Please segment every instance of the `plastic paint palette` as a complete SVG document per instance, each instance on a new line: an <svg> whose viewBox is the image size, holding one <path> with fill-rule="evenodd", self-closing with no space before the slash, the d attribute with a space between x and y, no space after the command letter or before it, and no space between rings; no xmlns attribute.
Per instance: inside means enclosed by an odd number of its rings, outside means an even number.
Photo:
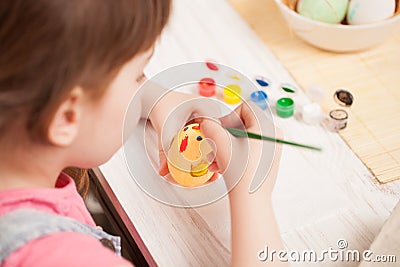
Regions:
<svg viewBox="0 0 400 267"><path fill-rule="evenodd" d="M262 87L267 87L272 83L269 80L262 76L257 76L256 75L255 80L259 86L260 85Z"/></svg>
<svg viewBox="0 0 400 267"><path fill-rule="evenodd" d="M268 97L266 93L263 91L262 90L258 91L252 92L250 97L251 101L258 105L262 110L266 110L267 108L268 102Z"/></svg>
<svg viewBox="0 0 400 267"><path fill-rule="evenodd" d="M215 80L211 78L204 78L200 80L198 84L199 93L201 96L210 97L214 95L215 95L215 89L216 87Z"/></svg>
<svg viewBox="0 0 400 267"><path fill-rule="evenodd" d="M283 118L287 118L293 116L294 112L294 103L293 99L289 98L281 98L277 101L276 106L276 112L279 117Z"/></svg>
<svg viewBox="0 0 400 267"><path fill-rule="evenodd" d="M223 91L223 97L224 101L228 104L236 104L241 102L241 98L240 98L242 90L240 86L236 84L230 84L225 87Z"/></svg>
<svg viewBox="0 0 400 267"><path fill-rule="evenodd" d="M282 84L281 84L280 88L287 93L293 94L297 92L298 91L296 87L294 85L286 83Z"/></svg>

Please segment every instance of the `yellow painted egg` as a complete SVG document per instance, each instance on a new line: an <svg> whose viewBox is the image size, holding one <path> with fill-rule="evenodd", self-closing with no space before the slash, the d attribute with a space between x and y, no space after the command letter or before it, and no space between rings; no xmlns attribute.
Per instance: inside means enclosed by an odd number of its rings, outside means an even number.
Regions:
<svg viewBox="0 0 400 267"><path fill-rule="evenodd" d="M168 168L173 179L179 184L186 187L194 187L199 186L207 182L212 177L214 173L208 171L209 163L206 158L207 154L213 151L210 145L205 139L200 130L200 125L196 123L185 126L175 135L168 151Z"/></svg>

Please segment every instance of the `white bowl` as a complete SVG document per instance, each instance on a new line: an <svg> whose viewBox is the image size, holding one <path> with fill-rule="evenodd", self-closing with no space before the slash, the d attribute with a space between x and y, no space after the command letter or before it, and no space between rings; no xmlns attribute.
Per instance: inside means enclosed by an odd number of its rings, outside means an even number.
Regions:
<svg viewBox="0 0 400 267"><path fill-rule="evenodd" d="M306 42L321 49L338 52L351 52L369 48L380 43L389 37L396 29L400 27L400 15L397 15L383 21L362 25L352 25L330 24L312 20L299 14L288 7L280 0L275 0L275 1L288 24L293 29L294 33Z"/></svg>

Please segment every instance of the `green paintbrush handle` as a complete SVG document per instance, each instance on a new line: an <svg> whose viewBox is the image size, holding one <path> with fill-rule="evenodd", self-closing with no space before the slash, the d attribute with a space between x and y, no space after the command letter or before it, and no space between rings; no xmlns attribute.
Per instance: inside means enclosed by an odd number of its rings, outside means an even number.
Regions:
<svg viewBox="0 0 400 267"><path fill-rule="evenodd" d="M225 129L233 135L233 136L240 137L244 137L261 140L270 141L285 144L291 145L304 148L320 151L322 151L322 149L317 147L301 144L297 143L274 138L268 137L253 133L238 129L234 128L227 128Z"/></svg>

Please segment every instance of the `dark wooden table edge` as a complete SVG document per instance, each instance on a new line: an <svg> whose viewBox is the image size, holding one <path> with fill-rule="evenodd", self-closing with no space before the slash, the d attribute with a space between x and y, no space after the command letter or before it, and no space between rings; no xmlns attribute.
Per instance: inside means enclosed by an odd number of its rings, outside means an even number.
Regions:
<svg viewBox="0 0 400 267"><path fill-rule="evenodd" d="M121 237L122 241L122 246L125 247L125 252L129 248L128 254L129 254L131 259L136 259L132 262L137 266L158 266L138 232L113 191L108 182L99 168L94 168L89 170L89 174L91 181L96 187L98 195L97 197L110 222Z"/></svg>

